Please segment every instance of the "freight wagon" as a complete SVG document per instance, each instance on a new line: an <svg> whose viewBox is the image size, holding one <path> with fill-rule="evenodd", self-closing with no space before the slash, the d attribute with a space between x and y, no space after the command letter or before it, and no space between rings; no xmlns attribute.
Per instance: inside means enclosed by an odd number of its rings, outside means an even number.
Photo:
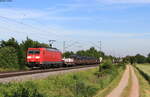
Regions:
<svg viewBox="0 0 150 97"><path fill-rule="evenodd" d="M68 65L66 66L71 65L86 65L95 64L99 64L100 63L99 59L91 57L83 56L76 55L72 55L68 58L65 58L64 60L64 64Z"/></svg>

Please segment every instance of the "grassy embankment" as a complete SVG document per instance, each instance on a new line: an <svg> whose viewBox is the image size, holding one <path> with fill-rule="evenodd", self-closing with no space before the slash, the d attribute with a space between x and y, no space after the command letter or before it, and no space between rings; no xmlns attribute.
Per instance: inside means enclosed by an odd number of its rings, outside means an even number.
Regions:
<svg viewBox="0 0 150 97"><path fill-rule="evenodd" d="M150 82L150 64L137 64L136 66L139 71L144 77L144 78Z"/></svg>
<svg viewBox="0 0 150 97"><path fill-rule="evenodd" d="M25 69L13 68L0 68L0 73L3 72L5 72L16 71L25 70L29 70L29 68L27 67L23 68Z"/></svg>
<svg viewBox="0 0 150 97"><path fill-rule="evenodd" d="M45 79L28 81L18 83L0 84L0 97L91 97L96 94L96 92L105 88L120 74L120 70L123 70L123 68L118 66L114 66L110 69L107 69L102 72L102 76L97 76L98 68L79 72L72 72L74 73L60 75L50 76L49 77Z"/></svg>
<svg viewBox="0 0 150 97"><path fill-rule="evenodd" d="M3 69L5 68L0 68L0 72L4 72L11 71L18 71L18 69L9 69L7 68Z"/></svg>
<svg viewBox="0 0 150 97"><path fill-rule="evenodd" d="M104 97L110 93L114 88L118 86L118 84L120 81L122 77L122 75L124 71L124 69L123 68L119 68L118 71L119 73L118 74L111 82L107 87L102 90L98 91L96 95L93 97Z"/></svg>
<svg viewBox="0 0 150 97"><path fill-rule="evenodd" d="M136 73L137 76L139 80L140 90L140 97L150 97L150 81L149 80L150 78L147 77L150 77L150 64L137 64L136 66L138 69L139 70L135 69Z"/></svg>

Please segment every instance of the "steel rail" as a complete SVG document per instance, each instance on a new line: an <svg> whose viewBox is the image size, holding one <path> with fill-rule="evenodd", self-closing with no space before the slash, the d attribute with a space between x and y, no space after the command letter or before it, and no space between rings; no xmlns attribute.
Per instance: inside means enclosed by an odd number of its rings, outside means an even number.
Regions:
<svg viewBox="0 0 150 97"><path fill-rule="evenodd" d="M52 72L59 71L67 70L74 69L82 68L91 67L95 67L99 65L95 64L93 65L83 65L81 66L67 67L56 68L48 69L36 70L32 70L26 71L28 70L24 71L20 71L10 72L6 72L0 73L0 78L6 78L18 76L25 75L35 74L40 73Z"/></svg>

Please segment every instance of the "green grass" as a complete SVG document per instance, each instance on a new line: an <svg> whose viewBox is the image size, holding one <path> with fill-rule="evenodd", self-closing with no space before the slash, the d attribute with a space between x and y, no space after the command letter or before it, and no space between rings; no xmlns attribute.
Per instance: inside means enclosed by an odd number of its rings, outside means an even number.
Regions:
<svg viewBox="0 0 150 97"><path fill-rule="evenodd" d="M150 64L137 64L136 67L137 67L144 72L150 76Z"/></svg>
<svg viewBox="0 0 150 97"><path fill-rule="evenodd" d="M150 85L150 64L137 64L136 67L137 69L140 73L149 83Z"/></svg>
<svg viewBox="0 0 150 97"><path fill-rule="evenodd" d="M97 76L98 68L84 71L71 73L67 74L49 76L48 78L39 80L34 80L17 83L0 84L0 97L91 97L97 93L97 91L101 90L107 87L112 81L120 72L117 69L122 67L116 67L105 71L103 74L103 76L99 77Z"/></svg>
<svg viewBox="0 0 150 97"><path fill-rule="evenodd" d="M0 68L0 72L4 72L11 71L18 71L18 69L10 68Z"/></svg>
<svg viewBox="0 0 150 97"><path fill-rule="evenodd" d="M108 95L108 93L110 93L114 88L118 86L118 84L120 81L124 70L121 68L117 70L120 72L119 73L116 78L114 78L112 82L105 88L102 90L98 91L96 95L93 97L104 97Z"/></svg>
<svg viewBox="0 0 150 97"><path fill-rule="evenodd" d="M0 68L0 72L4 72L15 71L26 70L30 70L28 69L30 68L26 67L22 69L16 68Z"/></svg>
<svg viewBox="0 0 150 97"><path fill-rule="evenodd" d="M140 97L150 97L150 85L147 80L145 80L143 76L139 73L139 71L135 69L135 72L139 80L140 90Z"/></svg>

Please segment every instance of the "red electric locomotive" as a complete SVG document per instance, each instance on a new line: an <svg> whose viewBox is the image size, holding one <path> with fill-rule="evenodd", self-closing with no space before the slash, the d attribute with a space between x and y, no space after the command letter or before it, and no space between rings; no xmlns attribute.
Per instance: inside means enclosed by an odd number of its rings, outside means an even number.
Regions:
<svg viewBox="0 0 150 97"><path fill-rule="evenodd" d="M62 53L58 50L54 48L29 48L27 52L27 63L29 67L35 67L48 68L53 66L60 67L62 65L63 65L62 57Z"/></svg>

